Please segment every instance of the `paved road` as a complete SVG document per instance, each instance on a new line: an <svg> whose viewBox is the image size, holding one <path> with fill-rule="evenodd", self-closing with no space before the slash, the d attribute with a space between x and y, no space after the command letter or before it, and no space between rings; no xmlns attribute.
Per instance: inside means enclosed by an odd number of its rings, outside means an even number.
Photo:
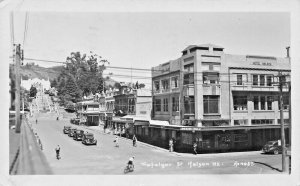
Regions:
<svg viewBox="0 0 300 186"><path fill-rule="evenodd" d="M218 173L225 174L232 173L236 174L275 173L280 173L281 155L264 155L257 151L251 152L226 153L218 154L202 154L196 155L180 153L171 153L163 149L151 147L140 143L137 147L133 147L131 141L126 139L120 139L120 148L114 147L114 136L109 134L105 134L99 131L93 131L89 129L84 129L90 132L94 133L98 142L97 146L86 146L62 133L63 125L70 125L68 120L56 121L56 116L47 116L47 114L40 114L38 120L38 124L34 126L43 144L45 154L54 174L123 174L123 170L130 156L135 156L135 171L129 174L213 174ZM62 159L58 160L55 157L55 147L59 144L61 147L61 153ZM35 119L33 116L32 120L33 124Z"/></svg>

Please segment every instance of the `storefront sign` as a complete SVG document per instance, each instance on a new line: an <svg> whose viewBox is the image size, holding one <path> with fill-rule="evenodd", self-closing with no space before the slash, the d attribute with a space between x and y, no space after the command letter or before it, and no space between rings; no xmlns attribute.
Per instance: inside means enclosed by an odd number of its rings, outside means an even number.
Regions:
<svg viewBox="0 0 300 186"><path fill-rule="evenodd" d="M272 66L272 63L270 62L264 62L254 61L256 62L252 62L252 65L267 66Z"/></svg>

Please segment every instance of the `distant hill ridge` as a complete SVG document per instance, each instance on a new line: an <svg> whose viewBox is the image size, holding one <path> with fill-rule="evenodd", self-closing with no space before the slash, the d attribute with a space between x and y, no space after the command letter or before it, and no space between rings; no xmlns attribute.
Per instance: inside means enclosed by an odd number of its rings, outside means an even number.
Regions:
<svg viewBox="0 0 300 186"><path fill-rule="evenodd" d="M27 64L20 67L20 73L23 80L38 78L39 79L43 79L47 80L49 78L50 82L51 81L57 78L63 68L63 66L56 66L45 68L47 67L42 67L37 65L31 64ZM105 82L106 86L110 86L108 85L114 86L114 84L118 81L116 81L112 79L105 79Z"/></svg>

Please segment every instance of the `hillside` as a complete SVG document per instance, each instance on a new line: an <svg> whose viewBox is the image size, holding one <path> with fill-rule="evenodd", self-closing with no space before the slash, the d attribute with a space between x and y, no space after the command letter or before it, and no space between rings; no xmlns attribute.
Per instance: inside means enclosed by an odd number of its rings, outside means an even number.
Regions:
<svg viewBox="0 0 300 186"><path fill-rule="evenodd" d="M60 72L63 67L64 66L56 66L50 67L48 68L35 65L25 65L20 67L20 73L22 77L24 80L29 79L37 78L39 79L43 79L47 80L49 78L50 82L51 81L59 76ZM108 85L114 86L114 85L117 81L114 80L110 78L108 79L106 79L105 82L106 86L110 86ZM13 68L12 64L9 68Z"/></svg>
<svg viewBox="0 0 300 186"><path fill-rule="evenodd" d="M34 65L33 66L27 65L23 65L25 66L21 66L20 71L20 73L23 79L34 79L32 78L46 79L46 81L49 77L50 81L56 78L57 78L60 73L62 66L58 66L47 68Z"/></svg>

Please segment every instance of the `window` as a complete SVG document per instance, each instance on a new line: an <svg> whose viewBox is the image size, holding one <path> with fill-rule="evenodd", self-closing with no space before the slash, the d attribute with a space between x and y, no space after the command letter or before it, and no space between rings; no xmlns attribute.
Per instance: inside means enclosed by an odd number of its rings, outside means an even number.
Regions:
<svg viewBox="0 0 300 186"><path fill-rule="evenodd" d="M168 112L168 98L164 98L163 101L163 110L164 112Z"/></svg>
<svg viewBox="0 0 300 186"><path fill-rule="evenodd" d="M253 99L254 106L254 110L259 110L259 96L254 96Z"/></svg>
<svg viewBox="0 0 300 186"><path fill-rule="evenodd" d="M273 100L273 96L267 96L267 110L273 110L272 107Z"/></svg>
<svg viewBox="0 0 300 186"><path fill-rule="evenodd" d="M273 109L272 105L274 100L273 97L274 96L254 96L253 99L254 106L254 110L273 110Z"/></svg>
<svg viewBox="0 0 300 186"><path fill-rule="evenodd" d="M162 89L165 90L169 90L169 79L164 79L166 80L162 80Z"/></svg>
<svg viewBox="0 0 300 186"><path fill-rule="evenodd" d="M161 99L155 99L155 110L156 112L160 112L161 110Z"/></svg>
<svg viewBox="0 0 300 186"><path fill-rule="evenodd" d="M202 61L201 70L204 71L220 71L220 64L213 63L203 62Z"/></svg>
<svg viewBox="0 0 300 186"><path fill-rule="evenodd" d="M178 76L174 76L176 77L172 77L171 80L171 84L172 90L174 88L178 88Z"/></svg>
<svg viewBox="0 0 300 186"><path fill-rule="evenodd" d="M219 96L203 96L204 114L215 114L219 113Z"/></svg>
<svg viewBox="0 0 300 186"><path fill-rule="evenodd" d="M185 113L188 114L194 114L195 112L194 96L186 96L188 97L184 97L184 103Z"/></svg>
<svg viewBox="0 0 300 186"><path fill-rule="evenodd" d="M261 106L260 110L266 110L265 106L266 102L265 97L263 96L260 97L260 102Z"/></svg>
<svg viewBox="0 0 300 186"><path fill-rule="evenodd" d="M267 75L267 86L272 86L273 78L273 76L271 75Z"/></svg>
<svg viewBox="0 0 300 186"><path fill-rule="evenodd" d="M288 110L289 108L289 96L287 95L283 95L282 99L283 101L283 108L284 110ZM281 108L280 101L280 97L278 98L279 102L278 100L278 107L280 111Z"/></svg>
<svg viewBox="0 0 300 186"><path fill-rule="evenodd" d="M252 84L254 85L258 85L258 75L253 75L252 78Z"/></svg>
<svg viewBox="0 0 300 186"><path fill-rule="evenodd" d="M241 74L237 74L237 85L243 85L243 78L242 80L243 75Z"/></svg>
<svg viewBox="0 0 300 186"><path fill-rule="evenodd" d="M248 120L234 120L234 125L247 125L248 124Z"/></svg>
<svg viewBox="0 0 300 186"><path fill-rule="evenodd" d="M172 97L172 111L179 111L179 97Z"/></svg>
<svg viewBox="0 0 300 186"><path fill-rule="evenodd" d="M247 110L247 96L233 96L233 102L234 110Z"/></svg>
<svg viewBox="0 0 300 186"><path fill-rule="evenodd" d="M189 73L191 74L184 74L184 85L190 84L194 84L194 73Z"/></svg>
<svg viewBox="0 0 300 186"><path fill-rule="evenodd" d="M159 91L160 89L160 85L159 81L154 81L154 85L155 91Z"/></svg>
<svg viewBox="0 0 300 186"><path fill-rule="evenodd" d="M273 75L268 75L263 74L259 75L252 75L253 79L253 83L251 84L258 86L258 85L261 86L272 86L273 80Z"/></svg>
<svg viewBox="0 0 300 186"><path fill-rule="evenodd" d="M189 73L194 73L194 65L192 62L191 64L185 65L184 66L184 72Z"/></svg>
<svg viewBox="0 0 300 186"><path fill-rule="evenodd" d="M274 122L274 120L272 119L258 119L256 120L251 120L251 124L253 125L268 124L273 124Z"/></svg>
<svg viewBox="0 0 300 186"><path fill-rule="evenodd" d="M260 86L265 86L265 75L260 75Z"/></svg>
<svg viewBox="0 0 300 186"><path fill-rule="evenodd" d="M219 84L219 74L217 73L203 73L203 83L206 84Z"/></svg>

